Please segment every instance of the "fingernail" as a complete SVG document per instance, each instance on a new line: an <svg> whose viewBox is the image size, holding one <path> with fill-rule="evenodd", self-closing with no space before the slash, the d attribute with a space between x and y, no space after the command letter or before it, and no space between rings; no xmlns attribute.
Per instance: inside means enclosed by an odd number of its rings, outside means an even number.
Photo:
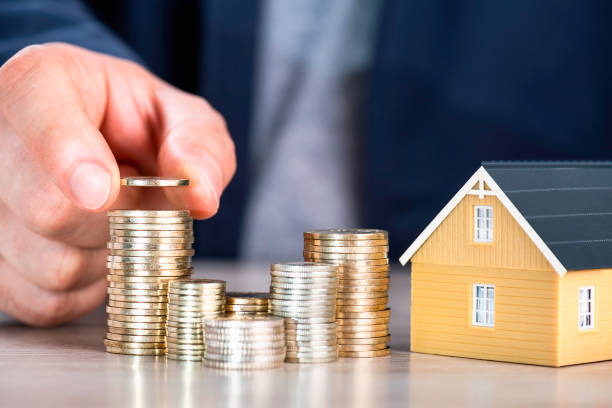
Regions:
<svg viewBox="0 0 612 408"><path fill-rule="evenodd" d="M202 173L201 171L203 181L207 185L209 190L215 201L217 210L219 208L220 200L220 188L215 185L218 183L214 183L213 180L214 175L210 174L212 173L206 169L203 169Z"/></svg>
<svg viewBox="0 0 612 408"><path fill-rule="evenodd" d="M70 183L73 193L81 205L86 209L95 210L100 208L105 204L109 197L111 189L111 176L109 172L98 164L91 162L82 162L74 169L70 177Z"/></svg>

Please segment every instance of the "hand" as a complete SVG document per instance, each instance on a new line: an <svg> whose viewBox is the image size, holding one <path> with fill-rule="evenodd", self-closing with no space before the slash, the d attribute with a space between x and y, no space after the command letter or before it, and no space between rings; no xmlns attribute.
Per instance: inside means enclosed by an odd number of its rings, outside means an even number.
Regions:
<svg viewBox="0 0 612 408"><path fill-rule="evenodd" d="M204 99L181 91L160 80L137 64L65 44L54 43L27 47L16 54L0 68L0 253L0 309L29 324L45 327L65 322L85 314L103 301L106 292L105 265L108 222L104 211L110 208L152 208L189 208L195 218L206 218L216 214L221 193L234 174L236 165L234 146L222 117ZM195 187L160 190L118 187L120 175L160 175L189 178Z"/></svg>

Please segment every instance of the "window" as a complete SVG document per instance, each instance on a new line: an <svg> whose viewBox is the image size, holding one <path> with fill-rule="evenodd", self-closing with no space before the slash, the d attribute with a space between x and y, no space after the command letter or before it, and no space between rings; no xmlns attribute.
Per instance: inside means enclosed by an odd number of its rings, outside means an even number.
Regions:
<svg viewBox="0 0 612 408"><path fill-rule="evenodd" d="M473 289L473 319L472 324L478 326L494 327L494 303L495 289L494 285L474 284Z"/></svg>
<svg viewBox="0 0 612 408"><path fill-rule="evenodd" d="M475 206L474 215L474 242L493 242L493 206Z"/></svg>
<svg viewBox="0 0 612 408"><path fill-rule="evenodd" d="M579 329L583 330L588 329L594 329L594 287L583 287L579 289Z"/></svg>

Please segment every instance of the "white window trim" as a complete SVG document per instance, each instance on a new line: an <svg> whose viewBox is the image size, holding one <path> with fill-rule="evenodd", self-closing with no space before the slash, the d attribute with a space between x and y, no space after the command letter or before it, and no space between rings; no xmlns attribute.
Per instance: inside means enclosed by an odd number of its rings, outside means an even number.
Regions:
<svg viewBox="0 0 612 408"><path fill-rule="evenodd" d="M489 327L494 327L495 321L495 285L489 284L476 283L473 284L472 301L472 326ZM487 289L492 288L494 293L492 310L490 312L493 316L493 323L484 323L476 322L476 313L477 287L483 287L487 292Z"/></svg>
<svg viewBox="0 0 612 408"><path fill-rule="evenodd" d="M475 205L474 208L474 232L473 230L474 238L474 242L493 242L494 219L493 206L491 205ZM487 209L491 209L491 235L489 239L485 238L478 238L478 230L479 230L477 222L478 218L477 214L479 209L485 210L485 214ZM486 216L485 219L486 221ZM486 226L485 229L486 231Z"/></svg>
<svg viewBox="0 0 612 408"><path fill-rule="evenodd" d="M595 288L596 287L592 286L579 287L578 300L578 327L580 331L594 330L595 326ZM591 314L590 312L591 318L590 325L586 326L580 326L581 320L581 314L580 310L581 300L580 293L584 290L588 290L591 289L591 299L586 302L591 302ZM589 314L588 312L584 315Z"/></svg>

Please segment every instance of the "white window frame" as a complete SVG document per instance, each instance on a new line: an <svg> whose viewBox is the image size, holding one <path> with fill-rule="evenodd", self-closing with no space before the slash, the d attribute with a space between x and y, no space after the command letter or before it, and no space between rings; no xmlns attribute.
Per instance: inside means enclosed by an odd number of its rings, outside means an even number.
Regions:
<svg viewBox="0 0 612 408"><path fill-rule="evenodd" d="M489 205L475 205L474 208L474 242L493 242L493 206ZM478 215L478 210L484 210L485 216L480 218ZM479 220L483 220L485 227L479 227L478 224ZM484 232L484 238L479 237L482 235L478 232ZM490 210L490 219L487 215L487 210ZM487 226L487 221L490 221L490 227Z"/></svg>
<svg viewBox="0 0 612 408"><path fill-rule="evenodd" d="M579 330L591 330L595 328L595 286L587 286L585 287L580 287L578 295L578 326ZM582 292L590 293L590 298L583 300ZM589 311L591 312L587 311L589 303L591 307ZM587 325L587 317L590 317L589 322Z"/></svg>
<svg viewBox="0 0 612 408"><path fill-rule="evenodd" d="M494 327L495 319L495 285L476 283L473 286L472 318L472 326L490 327ZM485 297L477 298L477 289L480 287L484 289ZM484 313L484 322L477 322L477 312ZM491 300L488 296L489 289L493 289L493 296ZM479 308L477 307L479 299L484 304L484 308Z"/></svg>

